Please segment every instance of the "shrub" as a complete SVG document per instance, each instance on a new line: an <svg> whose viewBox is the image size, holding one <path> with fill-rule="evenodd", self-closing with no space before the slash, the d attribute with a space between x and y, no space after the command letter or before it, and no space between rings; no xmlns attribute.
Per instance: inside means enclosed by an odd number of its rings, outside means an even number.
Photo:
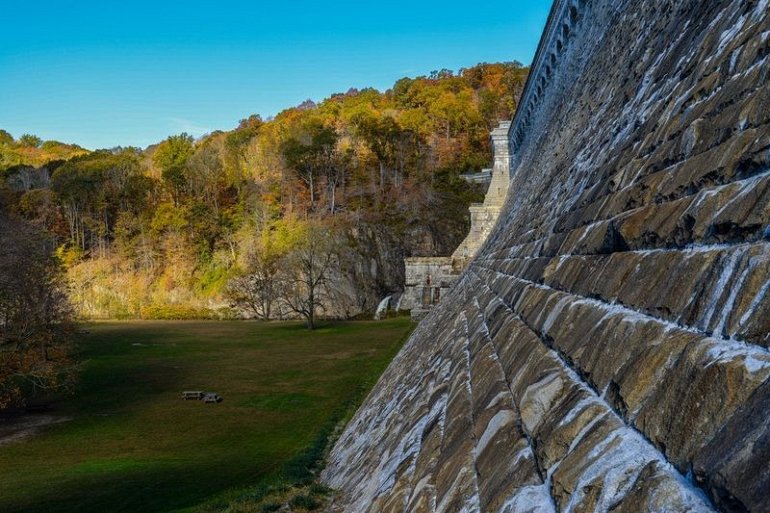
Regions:
<svg viewBox="0 0 770 513"><path fill-rule="evenodd" d="M139 316L143 319L168 320L195 320L219 318L211 309L199 308L186 305L149 305L141 308Z"/></svg>
<svg viewBox="0 0 770 513"><path fill-rule="evenodd" d="M311 511L318 509L321 505L319 501L313 497L309 495L304 494L300 494L293 497L289 504L293 507L302 508Z"/></svg>
<svg viewBox="0 0 770 513"><path fill-rule="evenodd" d="M270 501L262 504L260 510L263 513L271 513L279 510L282 506L279 502Z"/></svg>
<svg viewBox="0 0 770 513"><path fill-rule="evenodd" d="M325 496L329 495L332 491L331 489L317 482L315 482L310 485L309 489L309 493L312 495Z"/></svg>

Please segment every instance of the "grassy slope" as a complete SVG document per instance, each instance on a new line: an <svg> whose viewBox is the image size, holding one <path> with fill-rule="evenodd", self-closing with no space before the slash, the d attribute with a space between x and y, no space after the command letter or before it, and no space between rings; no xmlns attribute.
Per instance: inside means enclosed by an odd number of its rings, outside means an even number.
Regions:
<svg viewBox="0 0 770 513"><path fill-rule="evenodd" d="M270 481L286 462L306 448L337 413L369 389L398 349L412 326L407 318L380 321L332 324L310 333L297 323L205 322L132 322L95 324L80 345L86 363L78 396L56 407L58 412L73 416L73 420L54 426L32 439L0 448L0 511L49 512L69 511L162 512L188 509L226 490ZM179 399L181 390L214 390L224 397L224 403L213 405Z"/></svg>

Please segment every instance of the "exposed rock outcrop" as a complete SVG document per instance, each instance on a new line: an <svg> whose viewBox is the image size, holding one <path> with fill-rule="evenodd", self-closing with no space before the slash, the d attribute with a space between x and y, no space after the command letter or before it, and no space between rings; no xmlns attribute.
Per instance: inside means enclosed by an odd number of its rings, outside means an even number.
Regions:
<svg viewBox="0 0 770 513"><path fill-rule="evenodd" d="M423 321L348 426L331 455L323 480L346 495L348 512L601 511L623 512L770 511L770 155L770 0L556 0L517 114L510 129L512 179L506 203L496 228L449 296Z"/></svg>

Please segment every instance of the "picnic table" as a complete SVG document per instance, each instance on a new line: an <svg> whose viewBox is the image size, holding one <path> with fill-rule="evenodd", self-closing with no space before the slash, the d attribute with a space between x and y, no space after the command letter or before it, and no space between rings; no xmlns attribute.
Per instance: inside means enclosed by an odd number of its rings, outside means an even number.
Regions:
<svg viewBox="0 0 770 513"><path fill-rule="evenodd" d="M205 403L217 403L222 401L222 397L215 392L195 391L182 391L182 398L185 400L201 400Z"/></svg>
<svg viewBox="0 0 770 513"><path fill-rule="evenodd" d="M218 394L213 392L210 392L205 394L203 398L203 402L206 403L217 403L222 401L222 398Z"/></svg>

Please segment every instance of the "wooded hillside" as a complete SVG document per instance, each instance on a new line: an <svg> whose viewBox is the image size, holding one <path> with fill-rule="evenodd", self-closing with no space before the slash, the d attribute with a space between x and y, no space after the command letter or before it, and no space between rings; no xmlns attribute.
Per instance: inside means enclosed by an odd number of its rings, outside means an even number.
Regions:
<svg viewBox="0 0 770 513"><path fill-rule="evenodd" d="M511 119L528 70L517 63L482 64L455 72L443 70L426 77L400 79L385 93L370 88L334 95L318 104L308 101L267 120L252 114L230 132L215 132L196 140L186 134L175 135L147 149L119 148L89 152L78 147L43 141L28 134L16 140L6 132L0 133L0 186L6 207L54 236L72 285L72 298L81 315L97 317L198 317L248 314L275 317L300 314L307 305L309 283L317 281L316 303L310 302L310 311L345 317L374 309L379 298L403 287L403 257L413 255L449 254L467 231L467 206L482 194L458 176L491 165L489 131L502 119ZM310 247L331 257L322 270L318 258L308 260Z"/></svg>

